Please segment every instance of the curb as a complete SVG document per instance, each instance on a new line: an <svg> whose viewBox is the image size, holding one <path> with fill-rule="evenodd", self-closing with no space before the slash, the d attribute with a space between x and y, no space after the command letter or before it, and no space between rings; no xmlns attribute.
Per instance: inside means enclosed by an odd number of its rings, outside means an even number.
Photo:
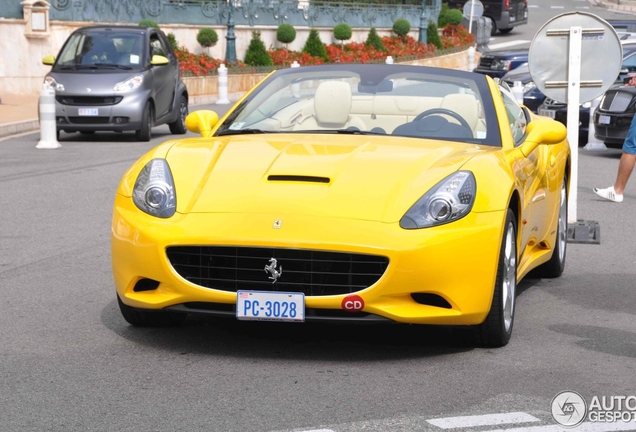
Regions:
<svg viewBox="0 0 636 432"><path fill-rule="evenodd" d="M17 122L12 123L0 124L0 139L23 133L36 131L40 128L39 124L39 120L36 118L34 119Z"/></svg>

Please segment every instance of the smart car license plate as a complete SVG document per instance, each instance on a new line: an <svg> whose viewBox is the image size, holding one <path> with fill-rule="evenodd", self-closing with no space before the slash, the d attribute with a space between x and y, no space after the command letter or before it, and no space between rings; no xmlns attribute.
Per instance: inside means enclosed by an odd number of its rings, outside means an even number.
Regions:
<svg viewBox="0 0 636 432"><path fill-rule="evenodd" d="M304 293L299 293L277 292L255 291L238 291L237 295L236 318L241 320L279 321L298 322L304 322L305 314Z"/></svg>
<svg viewBox="0 0 636 432"><path fill-rule="evenodd" d="M81 116L97 116L99 115L98 110L97 108L79 108L78 111L78 115Z"/></svg>
<svg viewBox="0 0 636 432"><path fill-rule="evenodd" d="M599 124L604 124L602 125L610 124L610 116L602 115L600 115L599 118Z"/></svg>
<svg viewBox="0 0 636 432"><path fill-rule="evenodd" d="M555 118L555 110L541 109L539 111L539 115L549 117L553 119Z"/></svg>

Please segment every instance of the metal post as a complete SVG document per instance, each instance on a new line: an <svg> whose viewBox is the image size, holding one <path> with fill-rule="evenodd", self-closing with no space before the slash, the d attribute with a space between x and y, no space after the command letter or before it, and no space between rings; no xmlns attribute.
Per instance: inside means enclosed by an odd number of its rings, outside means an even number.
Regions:
<svg viewBox="0 0 636 432"><path fill-rule="evenodd" d="M218 70L218 93L219 97L216 103L219 104L229 104L230 102L228 96L228 71L225 65L221 64Z"/></svg>
<svg viewBox="0 0 636 432"><path fill-rule="evenodd" d="M236 48L235 44L236 36L234 31L233 6L233 0L228 0L229 10L228 21L227 25L228 29L226 37L227 44L226 45L226 61L230 64L236 64L237 60L236 53Z"/></svg>
<svg viewBox="0 0 636 432"><path fill-rule="evenodd" d="M62 147L57 140L56 115L55 89L45 83L40 93L39 104L40 135L40 139L36 147L39 149L54 149Z"/></svg>
<svg viewBox="0 0 636 432"><path fill-rule="evenodd" d="M422 8L420 19L419 32L419 40L418 38L419 43L427 43L427 34L428 20L428 16L426 12L425 5L426 0L422 0L421 6Z"/></svg>

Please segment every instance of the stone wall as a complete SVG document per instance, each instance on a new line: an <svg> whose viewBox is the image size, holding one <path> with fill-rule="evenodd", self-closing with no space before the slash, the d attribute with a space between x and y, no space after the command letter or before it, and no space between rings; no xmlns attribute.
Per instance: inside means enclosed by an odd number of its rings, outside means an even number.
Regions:
<svg viewBox="0 0 636 432"><path fill-rule="evenodd" d="M43 57L57 54L71 32L80 27L98 23L51 21L49 37L39 38L26 38L25 33L25 21L17 19L0 19L0 50L2 57L0 64L0 94L36 94L41 90L43 79L50 67L42 64ZM180 45L195 53L205 52L217 59L225 58L225 45L226 26L215 27L219 37L219 42L209 50L201 47L195 39L200 27L184 25L161 25L162 30L166 33L173 33ZM276 27L235 27L237 58L243 59L251 37L251 32L256 30L261 32L261 38L267 47L283 47L276 39ZM194 97L209 95L216 85L216 77L187 78L188 89ZM466 52L441 58L425 59L425 64L438 65L445 67L466 69L468 64ZM243 92L258 82L257 75L237 76L229 77L228 83L230 95ZM297 39L287 47L293 50L301 50L307 38L310 29L297 29ZM325 43L335 42L332 29L319 29L321 40ZM368 29L354 29L352 41L363 42L368 34ZM377 29L380 36L391 35L390 29ZM417 39L418 35L415 28L410 35Z"/></svg>

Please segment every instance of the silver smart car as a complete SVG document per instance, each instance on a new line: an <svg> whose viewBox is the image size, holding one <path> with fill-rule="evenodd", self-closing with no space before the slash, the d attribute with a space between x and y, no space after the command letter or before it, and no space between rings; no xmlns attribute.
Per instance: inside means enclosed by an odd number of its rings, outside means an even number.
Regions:
<svg viewBox="0 0 636 432"><path fill-rule="evenodd" d="M172 134L184 134L186 130L184 122L188 112L188 91L181 78L178 61L164 33L158 29L132 26L93 26L76 29L68 38L57 57L47 56L42 62L53 67L44 80L55 90L57 134L61 131L68 132L92 133L96 131L135 131L138 141L150 141L152 127L167 123Z"/></svg>

